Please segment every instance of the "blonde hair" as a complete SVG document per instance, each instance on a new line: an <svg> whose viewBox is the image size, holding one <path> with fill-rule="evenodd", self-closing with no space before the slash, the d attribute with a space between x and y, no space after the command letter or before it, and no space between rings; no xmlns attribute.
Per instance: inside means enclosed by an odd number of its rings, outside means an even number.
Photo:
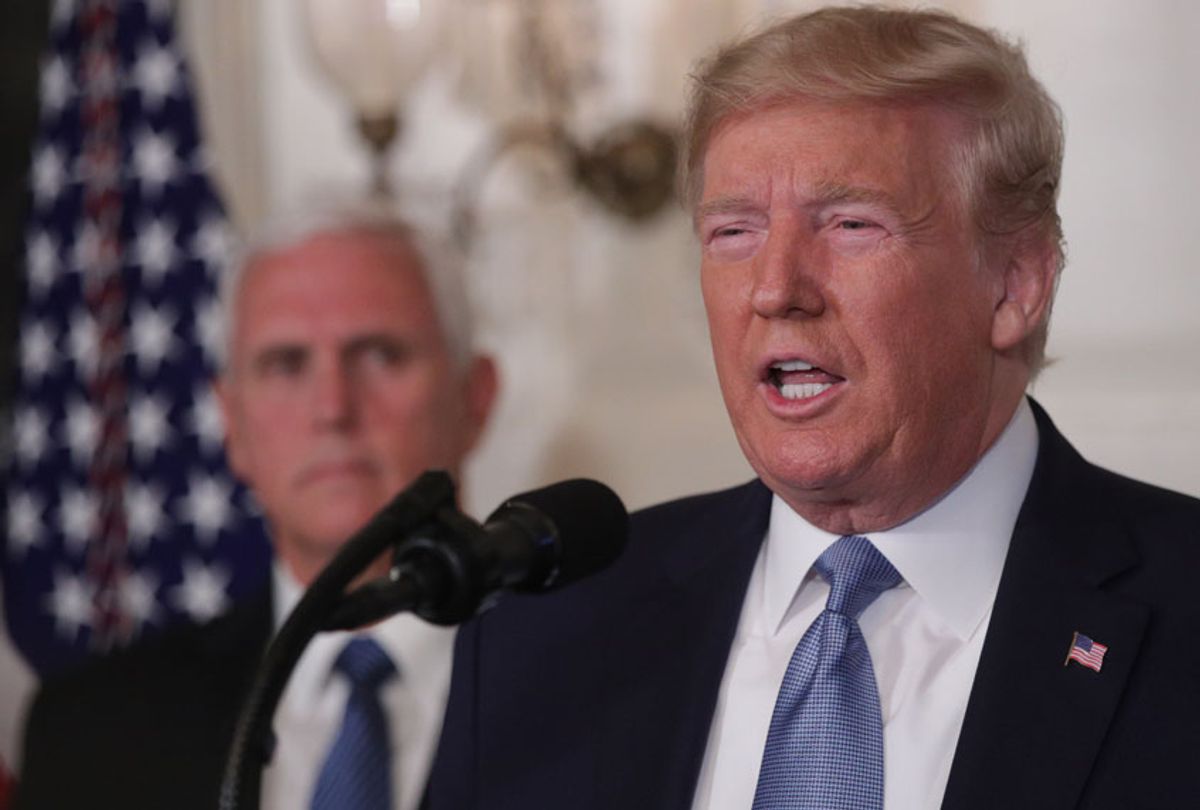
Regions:
<svg viewBox="0 0 1200 810"><path fill-rule="evenodd" d="M693 211L701 194L704 153L717 126L729 117L801 97L833 102L888 101L931 104L957 112L969 126L957 150L955 172L959 188L980 233L991 237L1032 233L1052 243L1059 271L1065 258L1057 201L1063 154L1063 133L1060 110L1031 72L1020 48L994 32L970 25L947 13L861 6L826 8L784 20L719 50L693 73L681 177L684 202ZM1035 370L1041 365L1049 318L1027 344L1026 356Z"/></svg>

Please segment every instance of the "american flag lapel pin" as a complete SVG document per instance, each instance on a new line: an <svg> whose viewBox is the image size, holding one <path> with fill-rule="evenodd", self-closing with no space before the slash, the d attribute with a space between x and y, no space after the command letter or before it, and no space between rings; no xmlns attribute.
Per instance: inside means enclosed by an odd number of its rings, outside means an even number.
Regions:
<svg viewBox="0 0 1200 810"><path fill-rule="evenodd" d="M1075 630L1068 654L1064 662L1064 668L1072 660L1097 672L1101 671L1104 657L1108 649L1106 645L1100 643Z"/></svg>

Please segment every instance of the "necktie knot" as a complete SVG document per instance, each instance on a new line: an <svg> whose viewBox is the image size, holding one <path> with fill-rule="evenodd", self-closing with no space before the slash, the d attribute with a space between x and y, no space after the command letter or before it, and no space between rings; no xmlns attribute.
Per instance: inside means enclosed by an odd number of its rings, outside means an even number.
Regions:
<svg viewBox="0 0 1200 810"><path fill-rule="evenodd" d="M882 553L877 550L864 536L844 536L824 551L815 564L817 571L830 584L830 591L826 605L826 610L846 615L857 620L862 613L882 592L898 585L902 578Z"/></svg>
<svg viewBox="0 0 1200 810"><path fill-rule="evenodd" d="M334 668L345 675L354 687L374 690L380 685L397 674L397 669L388 655L375 640L367 637L357 637L348 642L335 661Z"/></svg>

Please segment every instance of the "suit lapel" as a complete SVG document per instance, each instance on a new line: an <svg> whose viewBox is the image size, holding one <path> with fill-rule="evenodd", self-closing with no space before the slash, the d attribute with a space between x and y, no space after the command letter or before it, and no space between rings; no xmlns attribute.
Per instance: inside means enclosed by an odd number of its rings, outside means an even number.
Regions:
<svg viewBox="0 0 1200 810"><path fill-rule="evenodd" d="M653 807L657 810L689 810L730 650L738 623L745 591L768 521L771 493L757 481L730 494L717 507L675 532L673 544L665 544L660 556L661 568L642 600L629 606L639 631L621 639L611 639L609 648L623 652L610 657L603 688L609 694L623 694L624 698L606 705L602 733L596 735L601 790L592 807ZM603 772L623 774L620 783L603 778ZM631 623L618 622L615 633L627 633Z"/></svg>
<svg viewBox="0 0 1200 810"><path fill-rule="evenodd" d="M1041 438L1037 466L1010 545L944 799L944 810L995 808L1072 808L1077 804L1135 660L1148 617L1147 609L1106 591L1105 584L1137 564L1137 556L1117 516L1106 511L1103 491L1092 468L1067 444L1040 408L1033 404ZM1099 673L1072 661L1064 665L1075 631L1109 647Z"/></svg>

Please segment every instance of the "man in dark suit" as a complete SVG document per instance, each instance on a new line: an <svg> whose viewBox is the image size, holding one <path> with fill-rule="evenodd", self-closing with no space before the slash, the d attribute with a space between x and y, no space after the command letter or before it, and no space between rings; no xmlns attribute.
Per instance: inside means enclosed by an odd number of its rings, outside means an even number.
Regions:
<svg viewBox="0 0 1200 810"><path fill-rule="evenodd" d="M701 280L721 388L738 440L760 479L736 489L668 504L635 514L630 549L612 570L552 596L511 598L460 631L450 703L430 789L433 809L570 808L905 810L920 808L1174 808L1196 805L1192 768L1200 759L1200 606L1188 584L1200 569L1200 501L1121 478L1084 462L1024 391L1042 363L1049 312L1063 258L1056 202L1063 150L1059 114L1015 46L943 13L842 7L794 17L719 51L696 75L689 125L685 189L702 249Z"/></svg>
<svg viewBox="0 0 1200 810"><path fill-rule="evenodd" d="M268 639L316 575L352 535L424 469L438 468L457 474L484 427L497 387L492 360L475 352L460 271L452 255L387 211L357 206L311 213L270 229L226 283L227 356L218 385L231 467L251 488L264 511L277 557L272 588L207 626L184 629L91 666L43 689L30 713L18 808L213 808L240 705ZM321 633L300 658L274 720L278 744L264 778L264 808L327 807L342 803L336 783L377 785L374 808L412 810L421 799L441 720L449 677L452 633L400 615L360 633ZM354 723L373 722L379 717L383 730L374 743L384 773L359 779L346 769L340 741ZM384 681L363 692L356 674L374 667ZM390 560L382 558L371 573L385 573Z"/></svg>

